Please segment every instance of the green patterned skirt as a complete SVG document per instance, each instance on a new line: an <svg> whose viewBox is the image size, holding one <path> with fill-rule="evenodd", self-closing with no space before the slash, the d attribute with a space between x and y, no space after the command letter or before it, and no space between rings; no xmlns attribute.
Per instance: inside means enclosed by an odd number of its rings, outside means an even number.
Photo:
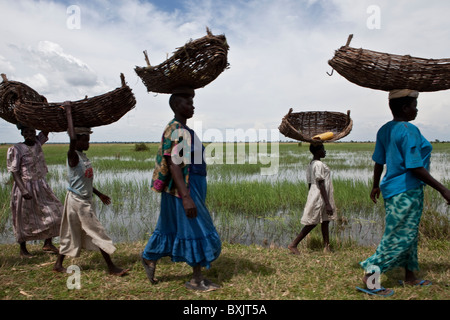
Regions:
<svg viewBox="0 0 450 320"><path fill-rule="evenodd" d="M385 230L379 245L376 250L375 254L359 264L367 271L373 269L374 265L382 273L390 270L396 267L404 267L411 271L419 271L417 251L419 229L419 225L423 210L424 192L422 186L405 192L385 200L386 219Z"/></svg>

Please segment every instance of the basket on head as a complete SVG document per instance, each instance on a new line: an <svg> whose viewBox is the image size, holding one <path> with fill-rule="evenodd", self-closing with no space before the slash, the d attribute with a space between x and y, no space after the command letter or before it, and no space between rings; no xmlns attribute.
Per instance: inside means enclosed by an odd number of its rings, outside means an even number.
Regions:
<svg viewBox="0 0 450 320"><path fill-rule="evenodd" d="M15 124L19 123L18 122L14 113L17 103L19 99L24 99L29 101L42 102L46 101L46 98L27 85L21 82L13 81L8 80L5 74L1 74L3 80L0 84L0 117L9 122Z"/></svg>
<svg viewBox="0 0 450 320"><path fill-rule="evenodd" d="M412 57L409 55L397 55L362 49L353 48L349 46L352 36L351 34L347 44L336 51L334 57L328 61L330 66L349 81L360 86L373 89L387 91L398 89L409 89L421 92L430 92L450 89L450 59L427 59Z"/></svg>
<svg viewBox="0 0 450 320"><path fill-rule="evenodd" d="M280 132L287 137L297 140L311 143L324 142L334 142L343 138L351 132L353 126L353 122L350 116L350 110L346 114L338 112L320 111L299 112L294 113L292 107L286 116L282 120L282 122L279 127ZM316 136L327 132L333 132L333 138L328 140L312 139Z"/></svg>
<svg viewBox="0 0 450 320"><path fill-rule="evenodd" d="M135 107L136 101L131 89L125 82L124 74L121 75L122 86L110 92L101 95L72 102L71 104L73 123L75 127L96 127L110 124L117 121L129 111ZM63 103L38 103L24 100L19 102L15 110L15 114L18 121L30 127L51 132L61 132L68 130L67 119L65 111L62 107Z"/></svg>
<svg viewBox="0 0 450 320"><path fill-rule="evenodd" d="M148 92L162 93L171 94L173 89L179 87L190 87L194 89L202 88L213 81L229 66L227 57L229 48L225 35L213 35L207 28L207 35L196 40L190 41L175 51L172 56L162 63L156 66L151 66L145 51L144 53L148 67L136 67L135 71L142 80Z"/></svg>

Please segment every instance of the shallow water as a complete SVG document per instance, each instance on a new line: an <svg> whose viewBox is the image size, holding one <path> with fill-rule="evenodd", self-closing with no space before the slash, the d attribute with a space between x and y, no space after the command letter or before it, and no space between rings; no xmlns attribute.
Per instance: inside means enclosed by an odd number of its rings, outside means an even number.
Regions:
<svg viewBox="0 0 450 320"><path fill-rule="evenodd" d="M95 171L94 186L107 187L113 189L118 188L122 200L116 201L113 197L111 206L105 206L96 197L97 213L100 220L107 230L114 242L145 240L150 236L157 222L159 211L160 195L149 190L149 184L151 180L151 171L128 170L123 172L101 171ZM223 241L235 243L250 244L254 243L266 246L286 246L301 230L300 220L302 212L288 213L282 212L266 217L252 217L236 214L231 217L225 216L219 212L210 211L215 224ZM381 238L384 228L384 211L382 206L376 206L371 213L353 212L346 212L344 218L330 224L330 236L337 241L346 241L350 240L363 245L370 245L377 244ZM246 174L246 173L221 175L212 165L208 179L210 183L221 181L236 183L240 181L291 182L305 183L306 177L306 165L310 160L310 156L305 154L287 153L287 156L294 160L280 166L277 175L262 176L259 172ZM332 170L333 179L358 180L368 184L372 177L372 170L373 164L368 153L361 153L335 152L324 160ZM61 195L62 201L66 187L66 168L62 165L50 165L48 181L57 195ZM430 171L437 180L448 179L450 171L447 160L448 155L437 153L433 155ZM0 235L0 243L15 243L10 220ZM9 173L0 171L0 182L4 183L10 179ZM448 213L448 208L444 205L440 210ZM124 162L130 159L119 159ZM320 236L320 226L318 231Z"/></svg>

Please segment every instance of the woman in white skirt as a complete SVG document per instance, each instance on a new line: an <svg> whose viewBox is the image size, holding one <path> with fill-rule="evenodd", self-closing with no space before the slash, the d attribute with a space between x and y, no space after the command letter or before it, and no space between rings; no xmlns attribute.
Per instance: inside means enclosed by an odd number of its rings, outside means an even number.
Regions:
<svg viewBox="0 0 450 320"><path fill-rule="evenodd" d="M336 219L336 208L334 200L334 191L329 167L320 160L326 156L326 152L323 144L310 144L310 150L313 155L313 158L308 167L307 172L307 180L309 187L309 191L307 200L301 222L304 226L300 233L288 247L291 253L299 255L300 253L297 248L298 244L320 223L324 244L324 252L330 252L329 239L329 222Z"/></svg>

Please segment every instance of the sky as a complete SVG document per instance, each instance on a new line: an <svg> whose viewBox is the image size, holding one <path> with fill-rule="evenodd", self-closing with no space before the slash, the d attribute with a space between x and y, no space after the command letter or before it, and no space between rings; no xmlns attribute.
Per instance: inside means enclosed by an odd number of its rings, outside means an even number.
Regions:
<svg viewBox="0 0 450 320"><path fill-rule="evenodd" d="M159 142L164 127L173 117L166 94L149 93L133 68L145 65L143 51L147 50L151 65L158 65L189 40L204 37L208 26L213 34L224 34L230 47L228 58L230 65L214 82L196 91L194 117L188 121L203 141L227 141L226 131L255 132L257 139L292 141L277 132L282 119L291 107L295 111L333 111L346 113L349 109L354 123L352 132L343 141L375 141L377 130L392 117L388 105L388 93L355 85L335 72L330 76L332 68L327 64L337 50L346 43L349 33L354 35L351 46L389 53L426 58L450 58L450 1L444 0L250 0L178 0L168 1L158 0L138 1L72 0L64 1L0 0L0 73L5 73L10 80L24 82L52 102L73 101L106 93L120 86L120 73L123 73L137 100L136 107L115 123L93 128L91 142ZM419 98L419 114L414 122L428 140L450 141L450 91L422 93ZM0 143L16 143L24 140L15 126L0 118ZM68 142L67 133L51 133L49 142Z"/></svg>

